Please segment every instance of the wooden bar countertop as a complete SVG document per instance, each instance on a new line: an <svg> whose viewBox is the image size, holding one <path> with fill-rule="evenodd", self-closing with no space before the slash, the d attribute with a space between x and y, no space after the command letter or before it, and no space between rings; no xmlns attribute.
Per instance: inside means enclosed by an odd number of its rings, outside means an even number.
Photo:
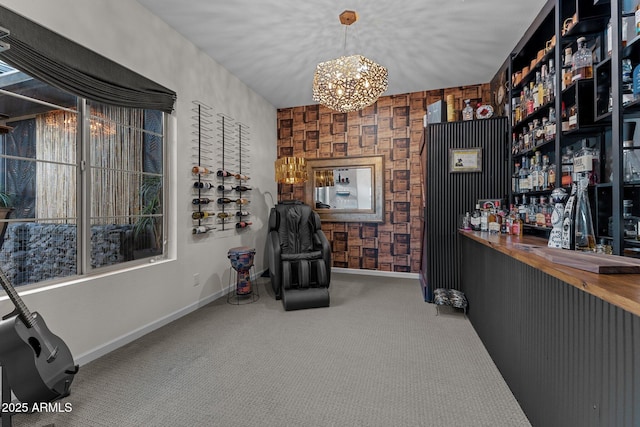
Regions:
<svg viewBox="0 0 640 427"><path fill-rule="evenodd" d="M539 237L529 236L517 236L497 234L491 234L487 232L467 231L459 230L460 234L505 254L578 288L640 317L640 274L598 274L554 263L539 255L532 252L521 245L534 245L547 247L547 240Z"/></svg>

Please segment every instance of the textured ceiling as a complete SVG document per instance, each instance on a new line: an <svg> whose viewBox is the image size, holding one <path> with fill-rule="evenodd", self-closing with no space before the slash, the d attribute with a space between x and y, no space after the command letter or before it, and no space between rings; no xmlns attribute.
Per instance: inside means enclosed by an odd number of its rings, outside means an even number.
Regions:
<svg viewBox="0 0 640 427"><path fill-rule="evenodd" d="M389 86L384 95L389 95L489 82L547 1L543 0L349 0L137 0L276 107L281 108L314 104L311 87L316 64L346 54L359 53L387 67L389 74ZM340 24L338 15L346 9L358 11L359 21L348 27L345 51L345 27Z"/></svg>

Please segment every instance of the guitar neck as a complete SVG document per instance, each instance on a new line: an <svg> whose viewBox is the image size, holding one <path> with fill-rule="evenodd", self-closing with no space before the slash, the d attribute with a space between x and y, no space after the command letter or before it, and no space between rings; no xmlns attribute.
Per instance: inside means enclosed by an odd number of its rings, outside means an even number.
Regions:
<svg viewBox="0 0 640 427"><path fill-rule="evenodd" d="M29 327L33 327L36 323L32 314L26 306L15 289L6 276L3 270L0 267L0 283L14 305L24 323Z"/></svg>

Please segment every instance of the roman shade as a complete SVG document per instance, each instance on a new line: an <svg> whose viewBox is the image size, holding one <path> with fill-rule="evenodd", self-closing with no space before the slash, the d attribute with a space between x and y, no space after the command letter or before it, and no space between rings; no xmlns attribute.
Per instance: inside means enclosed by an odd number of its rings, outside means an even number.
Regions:
<svg viewBox="0 0 640 427"><path fill-rule="evenodd" d="M81 97L107 104L132 108L151 109L172 113L174 107L176 93L94 52L0 5L0 25L10 31L10 35L2 39L10 44L11 48L0 53L0 59L12 66L46 83Z"/></svg>

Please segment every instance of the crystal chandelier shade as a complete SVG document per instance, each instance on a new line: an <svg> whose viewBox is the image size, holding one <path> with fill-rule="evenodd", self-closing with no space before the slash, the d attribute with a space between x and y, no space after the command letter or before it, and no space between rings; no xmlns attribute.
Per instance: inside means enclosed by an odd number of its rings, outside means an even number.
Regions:
<svg viewBox="0 0 640 427"><path fill-rule="evenodd" d="M318 64L314 75L313 92L313 99L336 111L347 112L360 110L376 102L379 96L387 89L388 81L388 74L386 68L361 55L344 56Z"/></svg>
<svg viewBox="0 0 640 427"><path fill-rule="evenodd" d="M333 110L340 112L358 111L376 102L379 96L386 91L388 83L388 73L386 68L361 55L349 55L317 64L313 84L313 100ZM346 10L340 16L340 22L347 27L357 21L358 17L357 12ZM345 29L345 50L346 48L346 27Z"/></svg>

